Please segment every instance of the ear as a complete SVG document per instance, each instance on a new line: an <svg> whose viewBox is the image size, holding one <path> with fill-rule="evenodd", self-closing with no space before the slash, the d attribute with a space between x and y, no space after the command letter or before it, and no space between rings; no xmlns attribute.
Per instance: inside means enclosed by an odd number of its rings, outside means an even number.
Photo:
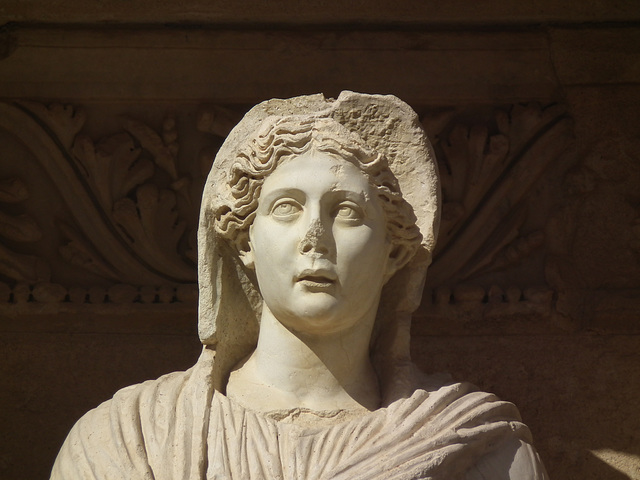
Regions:
<svg viewBox="0 0 640 480"><path fill-rule="evenodd" d="M385 285L393 276L397 271L404 267L410 258L410 251L403 245L391 245L390 250L385 267L384 278Z"/></svg>
<svg viewBox="0 0 640 480"><path fill-rule="evenodd" d="M254 260L253 253L251 249L247 250L249 251L240 251L239 256L239 257L244 265L249 269L253 270L254 268Z"/></svg>
<svg viewBox="0 0 640 480"><path fill-rule="evenodd" d="M253 270L255 267L255 260L249 237L249 235L243 235L236 240L236 247L238 251L240 259L246 268Z"/></svg>

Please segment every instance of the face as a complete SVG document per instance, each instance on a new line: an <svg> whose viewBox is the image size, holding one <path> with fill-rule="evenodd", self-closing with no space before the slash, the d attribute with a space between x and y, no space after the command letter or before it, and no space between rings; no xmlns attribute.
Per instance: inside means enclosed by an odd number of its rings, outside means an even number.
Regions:
<svg viewBox="0 0 640 480"><path fill-rule="evenodd" d="M374 319L384 281L394 272L394 261L390 259L391 245L387 238L385 217L378 199L364 174L354 165L344 160L339 160L322 153L310 152L282 163L263 183L255 219L250 229L250 250L242 255L245 264L255 269L259 287L265 303L277 319L291 330L311 334L330 334L349 328L366 318Z"/></svg>

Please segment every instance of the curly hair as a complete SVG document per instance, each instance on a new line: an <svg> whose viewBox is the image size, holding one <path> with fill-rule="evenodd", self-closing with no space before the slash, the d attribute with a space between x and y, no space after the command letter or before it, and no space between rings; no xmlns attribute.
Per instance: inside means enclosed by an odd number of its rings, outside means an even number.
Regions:
<svg viewBox="0 0 640 480"><path fill-rule="evenodd" d="M264 181L282 161L315 150L348 161L365 173L380 200L385 216L388 236L396 256L401 256L403 265L411 259L416 252L422 239L412 207L402 196L397 180L391 171L385 157L369 149L360 138L333 119L286 116L282 117L269 117L253 137L248 141L237 155L230 172L228 180L232 198L227 199L226 205L220 206L215 212L215 228L218 234L238 251L242 250L248 239L249 229L255 217L261 190Z"/></svg>

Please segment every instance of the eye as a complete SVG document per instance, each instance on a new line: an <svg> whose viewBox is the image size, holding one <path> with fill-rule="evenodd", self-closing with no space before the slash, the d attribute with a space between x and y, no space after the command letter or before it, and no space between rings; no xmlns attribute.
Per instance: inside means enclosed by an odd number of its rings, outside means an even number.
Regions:
<svg viewBox="0 0 640 480"><path fill-rule="evenodd" d="M302 208L298 203L291 200L283 200L278 202L273 206L271 211L271 215L278 219L283 220L289 220L294 218L301 212Z"/></svg>
<svg viewBox="0 0 640 480"><path fill-rule="evenodd" d="M362 223L364 215L361 208L354 204L348 203L343 203L338 205L338 206L334 213L336 220L342 221L353 224L358 224Z"/></svg>

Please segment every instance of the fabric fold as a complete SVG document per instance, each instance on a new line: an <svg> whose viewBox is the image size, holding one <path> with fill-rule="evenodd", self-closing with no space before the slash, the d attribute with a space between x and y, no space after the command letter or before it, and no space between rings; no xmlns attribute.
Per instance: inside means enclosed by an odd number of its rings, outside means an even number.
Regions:
<svg viewBox="0 0 640 480"><path fill-rule="evenodd" d="M71 431L56 461L51 478L55 480L179 480L246 479L327 480L381 479L392 480L437 479L450 480L461 478L468 472L478 475L478 468L496 469L496 462L486 462L500 446L508 443L528 446L531 440L529 430L521 421L516 407L463 383L446 383L435 387L432 378L417 387L412 395L370 413L329 424L285 421L281 417L249 411L213 389L212 375L215 352L206 347L197 364L187 372L178 372L119 391L112 400L104 403L81 418ZM530 455L526 457L537 480L546 478L535 452L530 446Z"/></svg>

